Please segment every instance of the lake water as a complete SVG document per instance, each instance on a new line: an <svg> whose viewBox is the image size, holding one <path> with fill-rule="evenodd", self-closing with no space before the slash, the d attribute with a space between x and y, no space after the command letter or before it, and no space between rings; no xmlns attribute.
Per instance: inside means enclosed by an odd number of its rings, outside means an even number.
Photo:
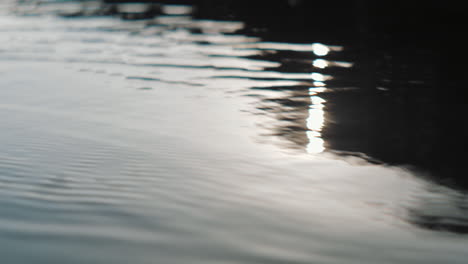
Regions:
<svg viewBox="0 0 468 264"><path fill-rule="evenodd" d="M353 61L338 60L347 47L322 43L273 42L237 33L245 26L243 22L195 19L191 6L161 5L161 15L149 20L136 20L95 14L103 7L97 2L15 3L4 1L0 6L0 256L2 263L377 263L465 263L468 256L468 237L463 234L468 224L468 198L465 193L429 181L426 175L401 167L386 165L358 155L336 155L321 134L327 122L326 103L327 83L334 78L315 69L330 67L344 71L353 67ZM118 10L131 18L149 8L145 5L121 5Z"/></svg>

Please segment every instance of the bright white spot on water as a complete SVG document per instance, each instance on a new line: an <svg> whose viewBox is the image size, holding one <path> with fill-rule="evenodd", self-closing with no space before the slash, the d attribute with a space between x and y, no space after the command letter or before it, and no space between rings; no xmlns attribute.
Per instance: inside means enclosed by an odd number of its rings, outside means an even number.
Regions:
<svg viewBox="0 0 468 264"><path fill-rule="evenodd" d="M307 146L307 153L316 154L323 152L325 149L324 144L324 140L318 136L315 136L313 132L312 131L308 131L307 134L309 141L308 145Z"/></svg>
<svg viewBox="0 0 468 264"><path fill-rule="evenodd" d="M320 56L325 56L329 53L330 49L330 48L322 44L318 43L314 43L313 45L312 43L312 48L315 55Z"/></svg>
<svg viewBox="0 0 468 264"><path fill-rule="evenodd" d="M326 76L320 73L317 73L315 72L311 74L311 78L315 81L320 82L324 82L327 78Z"/></svg>
<svg viewBox="0 0 468 264"><path fill-rule="evenodd" d="M328 67L329 63L325 60L321 59L317 59L313 61L313 66L319 68L323 69L324 68Z"/></svg>
<svg viewBox="0 0 468 264"><path fill-rule="evenodd" d="M310 130L315 131L320 131L323 126L323 110L320 108L316 108L312 106L310 110L309 108L309 117L307 121L307 125Z"/></svg>

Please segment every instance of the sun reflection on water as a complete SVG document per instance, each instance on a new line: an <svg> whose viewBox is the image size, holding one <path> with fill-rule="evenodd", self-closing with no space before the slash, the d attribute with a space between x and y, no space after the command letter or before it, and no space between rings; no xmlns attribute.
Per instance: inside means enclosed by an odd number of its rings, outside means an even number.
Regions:
<svg viewBox="0 0 468 264"><path fill-rule="evenodd" d="M312 44L312 49L315 55L320 56L325 56L330 52L330 48L325 45L319 43L316 43Z"/></svg>
<svg viewBox="0 0 468 264"><path fill-rule="evenodd" d="M307 145L306 149L308 153L315 154L323 152L325 149L324 145L324 141L321 137L321 131L324 125L325 118L324 117L324 106L325 100L318 96L317 95L318 92L323 92L326 88L320 88L318 89L314 88L310 88L309 93L311 101L311 105L309 107L307 122L307 129L308 127L307 135L309 142Z"/></svg>
<svg viewBox="0 0 468 264"><path fill-rule="evenodd" d="M329 64L328 61L321 59L317 59L313 61L313 66L318 68L323 69L327 67L328 67Z"/></svg>
<svg viewBox="0 0 468 264"><path fill-rule="evenodd" d="M315 81L320 82L324 82L324 81L332 79L332 76L322 74L317 72L313 72L312 74L311 72L311 78Z"/></svg>

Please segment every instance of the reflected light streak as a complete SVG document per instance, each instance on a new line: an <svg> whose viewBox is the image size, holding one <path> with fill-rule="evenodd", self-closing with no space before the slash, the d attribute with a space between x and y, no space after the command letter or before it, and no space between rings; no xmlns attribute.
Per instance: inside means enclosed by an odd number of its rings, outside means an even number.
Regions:
<svg viewBox="0 0 468 264"><path fill-rule="evenodd" d="M240 48L246 48L253 49L251 48L262 50L286 50L291 51L308 52L312 51L313 53L313 47L309 44L301 44L287 43L265 42L259 42L257 43L247 45L239 46L237 47Z"/></svg>
<svg viewBox="0 0 468 264"><path fill-rule="evenodd" d="M325 85L325 83L324 82L316 81L312 83L314 84L313 85L316 87L324 87Z"/></svg>
<svg viewBox="0 0 468 264"><path fill-rule="evenodd" d="M272 50L276 51L283 50L305 52L313 52L317 56L326 56L329 52L342 51L344 47L340 46L325 45L320 43L306 44L285 43L269 42L259 42L255 43L242 45L238 45L237 48L246 49L268 50Z"/></svg>
<svg viewBox="0 0 468 264"><path fill-rule="evenodd" d="M323 111L325 100L316 95L317 93L316 89L309 89L309 93L311 100L311 104L309 108L309 114L307 120L307 129L308 127L307 135L309 142L306 148L307 152L313 154L317 154L323 152L325 149L324 145L324 141L321 137L321 131L323 127L325 119L324 116L324 109Z"/></svg>
<svg viewBox="0 0 468 264"><path fill-rule="evenodd" d="M314 67L318 68L323 69L327 67L334 67L349 68L353 67L353 63L341 61L329 61L322 59L315 59L312 63Z"/></svg>
<svg viewBox="0 0 468 264"><path fill-rule="evenodd" d="M132 13L142 13L146 11L147 11L148 5L146 5L143 3L122 3L118 5L119 12Z"/></svg>
<svg viewBox="0 0 468 264"><path fill-rule="evenodd" d="M311 73L311 78L315 81L320 82L324 82L324 81L332 79L332 76L328 75L321 74L321 73L320 73L315 72Z"/></svg>
<svg viewBox="0 0 468 264"><path fill-rule="evenodd" d="M318 68L323 69L329 66L329 63L325 60L321 59L317 59L313 61L313 66Z"/></svg>
<svg viewBox="0 0 468 264"><path fill-rule="evenodd" d="M338 67L349 68L353 67L354 64L350 62L339 61L335 61L334 63L333 61L333 65Z"/></svg>
<svg viewBox="0 0 468 264"><path fill-rule="evenodd" d="M169 15L188 15L192 13L193 12L193 8L191 6L181 5L165 5L161 8L163 9L163 13Z"/></svg>

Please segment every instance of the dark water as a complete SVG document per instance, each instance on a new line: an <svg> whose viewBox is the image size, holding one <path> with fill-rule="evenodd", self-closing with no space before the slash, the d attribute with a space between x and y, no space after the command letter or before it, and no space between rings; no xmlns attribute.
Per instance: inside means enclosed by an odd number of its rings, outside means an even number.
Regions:
<svg viewBox="0 0 468 264"><path fill-rule="evenodd" d="M429 62L436 54L432 46L423 47L420 53L401 53L402 47L384 44L372 28L350 26L340 30L323 22L324 28L290 27L304 18L305 2L291 1L286 7L296 14L290 24L252 16L263 11L254 5L248 12L239 4L224 5L206 1L195 1L197 5L125 4L118 1L11 1L1 3L0 29L0 257L4 263L467 263L468 202L462 169L463 123L448 113L463 113L464 104L438 104L432 88L439 84L438 76L445 73ZM279 14L285 6L272 5L268 14ZM329 7L316 5L317 19L326 17L319 11ZM362 35L355 39L349 36L354 29ZM351 12L341 11L342 18ZM358 20L356 25L368 25Z"/></svg>

